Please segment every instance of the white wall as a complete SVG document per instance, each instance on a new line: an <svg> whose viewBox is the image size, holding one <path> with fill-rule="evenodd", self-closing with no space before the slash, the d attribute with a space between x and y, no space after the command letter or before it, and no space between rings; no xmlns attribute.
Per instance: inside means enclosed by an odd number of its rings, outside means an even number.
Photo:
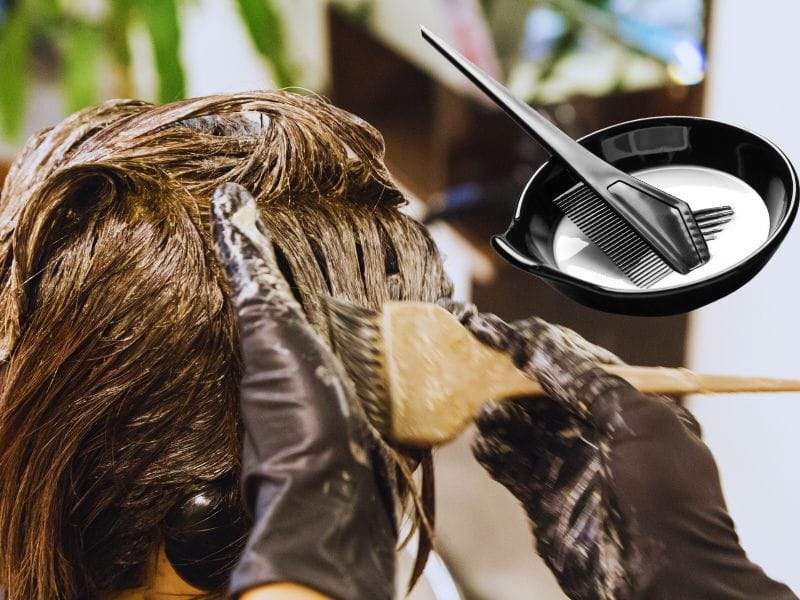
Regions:
<svg viewBox="0 0 800 600"><path fill-rule="evenodd" d="M214 93L235 92L273 87L269 64L256 53L245 27L233 0L197 0L185 6L182 16L182 53L187 73L187 98ZM299 86L318 91L324 91L328 79L327 48L327 31L325 25L325 0L280 0L278 4L281 8L286 30L285 34L291 59L299 69Z"/></svg>
<svg viewBox="0 0 800 600"><path fill-rule="evenodd" d="M800 519L796 516L800 490L800 436L800 394L777 396L762 395L706 397L693 399L692 407L705 429L706 438L719 463L725 494L744 546L750 556L770 574L800 592ZM800 20L800 3L795 0L716 0L712 14L707 116L739 124L761 134L778 144L796 165L800 166L800 81L796 64L800 49L797 25ZM697 370L800 378L800 280L797 273L800 254L800 232L797 224L763 272L741 290L692 315L688 350L690 365Z"/></svg>

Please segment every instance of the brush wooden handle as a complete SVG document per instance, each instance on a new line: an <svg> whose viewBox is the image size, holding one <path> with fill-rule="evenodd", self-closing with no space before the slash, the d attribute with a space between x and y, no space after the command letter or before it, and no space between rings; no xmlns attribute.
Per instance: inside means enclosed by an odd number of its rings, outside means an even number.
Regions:
<svg viewBox="0 0 800 600"><path fill-rule="evenodd" d="M684 368L649 367L639 366L604 366L605 370L625 379L642 392L669 394L707 394L757 392L800 392L800 380L765 378L742 376L707 374L700 374Z"/></svg>
<svg viewBox="0 0 800 600"><path fill-rule="evenodd" d="M450 313L435 305L416 303L388 303L383 310L381 327L385 345L386 369L391 391L391 437L401 444L428 447L453 439L465 429L486 402L503 398L543 394L541 386L516 368L508 356L480 343ZM794 380L699 374L683 368L601 365L609 372L625 379L642 392L668 394L800 391L800 380Z"/></svg>
<svg viewBox="0 0 800 600"><path fill-rule="evenodd" d="M599 365L605 370L626 380L643 393L672 394L706 394L760 392L800 392L800 380L782 379L710 374L700 374L685 368L677 368L623 365ZM500 394L497 398L525 395L537 395L545 393L538 382L530 379L511 364L502 364L502 370L507 372L501 375L500 363L497 370L493 371L495 375L504 377L501 389L495 388Z"/></svg>

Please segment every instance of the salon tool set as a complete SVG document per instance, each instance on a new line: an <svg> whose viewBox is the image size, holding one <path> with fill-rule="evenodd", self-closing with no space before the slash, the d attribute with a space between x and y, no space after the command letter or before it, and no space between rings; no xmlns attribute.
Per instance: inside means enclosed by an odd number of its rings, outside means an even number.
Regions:
<svg viewBox="0 0 800 600"><path fill-rule="evenodd" d="M733 216L729 205L708 210L702 215L694 215L687 203L614 167L577 143L527 104L512 95L510 91L465 58L429 30L422 28L423 37L505 111L520 126L554 156L559 157L582 181L552 201L639 287L648 288L674 271L684 274L708 261L710 257L704 234L697 220L698 216L711 220L721 227Z"/></svg>
<svg viewBox="0 0 800 600"><path fill-rule="evenodd" d="M519 201L509 230L491 240L496 251L513 265L538 276L569 297L594 308L626 314L658 315L679 313L702 306L737 289L761 269L784 237L796 214L796 174L784 154L771 143L747 131L725 123L692 117L663 117L640 119L601 130L578 141L574 140L423 26L421 35L553 156L532 176ZM710 174L731 175L749 188L769 223L764 229L764 237L744 254L728 261L716 259L708 244L724 235L739 213L723 196L717 204L693 206L682 193L674 194L645 181L641 173L675 166L696 167ZM588 243L599 249L598 260L584 261L582 271L567 268L554 251L562 233L564 219L571 220ZM610 271L621 274L620 286L592 274Z"/></svg>
<svg viewBox="0 0 800 600"><path fill-rule="evenodd" d="M543 394L541 386L516 368L509 357L481 343L451 314L438 305L412 302L387 302L379 313L337 299L327 298L325 303L332 346L353 381L356 392L371 422L386 438L403 445L426 447L442 444L456 437L469 425L485 402L511 397ZM609 372L625 379L642 392L664 394L800 391L800 380L793 380L698 374L685 369L620 365L601 365Z"/></svg>

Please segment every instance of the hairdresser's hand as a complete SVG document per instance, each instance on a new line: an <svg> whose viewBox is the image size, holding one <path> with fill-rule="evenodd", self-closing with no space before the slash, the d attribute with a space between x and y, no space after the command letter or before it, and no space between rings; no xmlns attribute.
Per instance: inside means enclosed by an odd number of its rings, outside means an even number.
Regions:
<svg viewBox="0 0 800 600"><path fill-rule="evenodd" d="M244 425L243 474L245 497L253 513L255 524L245 551L232 576L231 591L233 595L267 584L291 581L333 598L375 600L393 596L396 534L392 503L381 494L370 462L374 440L335 357L307 322L278 267L268 234L260 219L253 198L238 184L225 184L216 191L213 203L213 233L220 261L226 269L238 315L244 371L241 387L241 408Z"/></svg>
<svg viewBox="0 0 800 600"><path fill-rule="evenodd" d="M714 458L700 438L700 427L691 415L669 399L642 395L623 380L604 371L600 364L620 361L614 355L585 341L573 331L534 318L508 325L493 315L481 315L471 305L447 305L479 339L510 355L518 367L539 381L549 396L490 404L477 419L479 434L472 448L477 460L521 501L532 521L539 551L570 598L795 598L786 587L771 580L745 556L724 503Z"/></svg>

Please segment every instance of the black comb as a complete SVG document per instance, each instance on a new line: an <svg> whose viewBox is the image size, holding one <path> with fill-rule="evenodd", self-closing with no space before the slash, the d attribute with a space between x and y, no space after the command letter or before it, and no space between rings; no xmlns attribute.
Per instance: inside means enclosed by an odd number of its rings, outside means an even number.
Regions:
<svg viewBox="0 0 800 600"><path fill-rule="evenodd" d="M637 287L648 288L675 271L657 255L643 239L639 236L590 188L583 184L578 184L552 201ZM707 241L713 239L733 217L733 210L730 205L694 211L693 216L703 237Z"/></svg>
<svg viewBox="0 0 800 600"><path fill-rule="evenodd" d="M636 280L649 282L651 269L662 263L672 270L685 274L707 262L710 257L704 235L687 203L614 167L573 140L528 105L512 95L506 88L462 56L423 26L422 36L495 102L521 127L555 156L559 157L583 183L565 192L563 202L571 211L583 214L575 223L580 229L595 222L591 215L598 210L603 211L602 226L592 227L592 234L583 231L597 246L613 249L613 256L625 258L621 263L609 255L618 267L636 284ZM592 199L588 207L582 204Z"/></svg>

